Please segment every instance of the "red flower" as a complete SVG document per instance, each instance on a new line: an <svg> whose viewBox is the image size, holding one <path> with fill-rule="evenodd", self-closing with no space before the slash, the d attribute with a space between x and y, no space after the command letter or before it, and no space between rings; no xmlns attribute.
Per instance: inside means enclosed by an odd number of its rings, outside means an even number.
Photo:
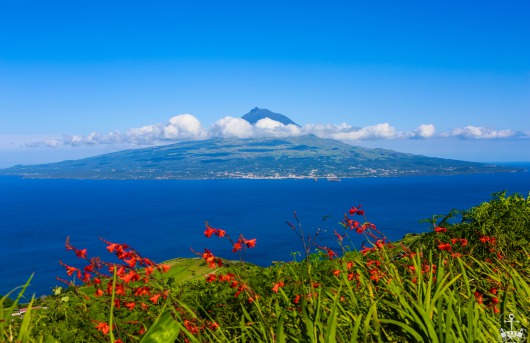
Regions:
<svg viewBox="0 0 530 343"><path fill-rule="evenodd" d="M374 264L378 267L381 265L381 262L377 260L371 260L367 261L366 265L369 266L370 266Z"/></svg>
<svg viewBox="0 0 530 343"><path fill-rule="evenodd" d="M88 249L84 249L80 250L76 250L75 253L77 257L85 259L86 258L87 250Z"/></svg>
<svg viewBox="0 0 530 343"><path fill-rule="evenodd" d="M141 277L140 276L136 271L132 270L130 270L130 272L128 274L121 277L120 277L123 282L128 283L132 281L136 281L140 280Z"/></svg>
<svg viewBox="0 0 530 343"><path fill-rule="evenodd" d="M384 240L378 239L380 240L377 240L375 244L377 248L382 249L380 248L384 247L385 243Z"/></svg>
<svg viewBox="0 0 530 343"><path fill-rule="evenodd" d="M284 286L284 282L282 281L277 282L279 283L275 283L272 289L272 290L274 293L278 293L279 289L280 288Z"/></svg>
<svg viewBox="0 0 530 343"><path fill-rule="evenodd" d="M81 278L81 271L77 268L69 266L65 266L66 268L66 272L68 276L72 276L75 273L77 273L78 278Z"/></svg>
<svg viewBox="0 0 530 343"><path fill-rule="evenodd" d="M376 282L378 282L381 276L380 271L379 273L378 269L372 269L369 271L371 275L370 278L370 279Z"/></svg>
<svg viewBox="0 0 530 343"><path fill-rule="evenodd" d="M241 294L241 292L247 288L245 285L240 285L238 288L238 289L234 295L235 299L236 298Z"/></svg>
<svg viewBox="0 0 530 343"><path fill-rule="evenodd" d="M480 292L476 291L475 291L474 295L476 300L477 300L478 303L482 304L483 302L483 296Z"/></svg>
<svg viewBox="0 0 530 343"><path fill-rule="evenodd" d="M324 249L330 260L334 258L332 257L338 257L337 253L336 253L332 250L326 247L324 247Z"/></svg>
<svg viewBox="0 0 530 343"><path fill-rule="evenodd" d="M158 303L158 299L160 298L160 294L156 294L150 298L150 301L154 304Z"/></svg>
<svg viewBox="0 0 530 343"><path fill-rule="evenodd" d="M226 282L233 281L235 278L235 274L229 273L222 275L219 277L219 281L222 282Z"/></svg>
<svg viewBox="0 0 530 343"><path fill-rule="evenodd" d="M124 276L126 271L125 267L124 266L120 266L117 271L116 274L121 277L122 276Z"/></svg>
<svg viewBox="0 0 530 343"><path fill-rule="evenodd" d="M156 264L153 261L147 258L143 258L142 260L141 258L141 263L146 266L150 266Z"/></svg>
<svg viewBox="0 0 530 343"><path fill-rule="evenodd" d="M115 251L117 249L121 247L121 245L113 243L110 243L107 247L106 249L111 253Z"/></svg>
<svg viewBox="0 0 530 343"><path fill-rule="evenodd" d="M355 215L355 214L363 216L365 212L361 208L362 205L360 205L357 207L352 206L349 211L350 216L351 215Z"/></svg>
<svg viewBox="0 0 530 343"><path fill-rule="evenodd" d="M205 236L208 238L210 238L216 231L215 229L209 226L207 226L205 231L204 232Z"/></svg>
<svg viewBox="0 0 530 343"><path fill-rule="evenodd" d="M334 270L333 273L334 276L339 277L340 276L340 272L342 271L338 270Z"/></svg>
<svg viewBox="0 0 530 343"><path fill-rule="evenodd" d="M233 247L232 252L236 252L240 250L242 250L242 245L238 240L238 242L233 244Z"/></svg>
<svg viewBox="0 0 530 343"><path fill-rule="evenodd" d="M363 232L368 229L376 230L376 225L372 223L368 222L367 222L362 225L362 230Z"/></svg>
<svg viewBox="0 0 530 343"><path fill-rule="evenodd" d="M105 292L101 289L97 289L95 293L95 296L98 297L102 296L104 293Z"/></svg>
<svg viewBox="0 0 530 343"><path fill-rule="evenodd" d="M107 335L110 330L110 328L108 324L104 322L99 322L95 327L97 330L101 332L105 335Z"/></svg>
<svg viewBox="0 0 530 343"><path fill-rule="evenodd" d="M358 228L360 224L359 222L354 220L350 219L345 215L345 217L343 221L343 225L351 230Z"/></svg>
<svg viewBox="0 0 530 343"><path fill-rule="evenodd" d="M256 244L256 239L254 238L255 239L245 240L244 241L244 242L248 248L254 248Z"/></svg>
<svg viewBox="0 0 530 343"><path fill-rule="evenodd" d="M362 250L361 251L362 254L365 255L369 252L370 252L375 249L371 248L369 248L365 246L364 246Z"/></svg>
<svg viewBox="0 0 530 343"><path fill-rule="evenodd" d="M437 227L434 228L434 232L439 233L443 233L447 232L447 229L446 228L437 226Z"/></svg>
<svg viewBox="0 0 530 343"><path fill-rule="evenodd" d="M125 259L124 261L130 268L134 268L135 267L137 262L137 258L133 256L129 259Z"/></svg>
<svg viewBox="0 0 530 343"><path fill-rule="evenodd" d="M460 245L461 243L462 247L467 246L468 242L468 240L463 238L460 239Z"/></svg>
<svg viewBox="0 0 530 343"><path fill-rule="evenodd" d="M491 299L494 304L498 304L499 303L499 299L496 297L492 297Z"/></svg>
<svg viewBox="0 0 530 343"><path fill-rule="evenodd" d="M115 294L118 295L125 295L125 289L123 284L117 283L115 289ZM111 285L111 283L108 284ZM111 292L112 291L108 292L111 293Z"/></svg>
<svg viewBox="0 0 530 343"><path fill-rule="evenodd" d="M451 245L447 243L442 243L438 245L438 249L447 251L451 251Z"/></svg>
<svg viewBox="0 0 530 343"><path fill-rule="evenodd" d="M221 229L216 229L212 227L206 222L205 224L206 226L204 233L207 238L209 238L214 234L219 237L221 238L225 236L226 235L226 231Z"/></svg>
<svg viewBox="0 0 530 343"><path fill-rule="evenodd" d="M479 239L482 243L486 243L490 241L491 238L487 236L484 236Z"/></svg>
<svg viewBox="0 0 530 343"><path fill-rule="evenodd" d="M214 255L212 254L210 250L206 249L205 248L205 252L202 255L202 257L208 264L210 268L215 268L216 264L216 259Z"/></svg>
<svg viewBox="0 0 530 343"><path fill-rule="evenodd" d="M337 238L341 243L343 239L345 235L344 233L344 235L340 235L335 229L334 232L334 233Z"/></svg>
<svg viewBox="0 0 530 343"><path fill-rule="evenodd" d="M87 272L86 271L83 275L82 281L85 283L88 283L90 281L91 275L91 274Z"/></svg>
<svg viewBox="0 0 530 343"><path fill-rule="evenodd" d="M153 272L154 270L154 267L150 265L146 267L145 268L145 273L148 278Z"/></svg>
<svg viewBox="0 0 530 343"><path fill-rule="evenodd" d="M145 286L144 287L140 287L136 290L134 294L137 296L150 295L149 288L150 287Z"/></svg>
<svg viewBox="0 0 530 343"><path fill-rule="evenodd" d="M298 304L300 300L301 296L300 295L296 295L293 301L295 304Z"/></svg>

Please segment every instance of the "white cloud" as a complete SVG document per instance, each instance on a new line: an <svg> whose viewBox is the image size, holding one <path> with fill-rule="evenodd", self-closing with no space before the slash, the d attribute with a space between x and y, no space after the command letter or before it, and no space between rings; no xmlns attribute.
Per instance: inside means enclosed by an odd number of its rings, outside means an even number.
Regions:
<svg viewBox="0 0 530 343"><path fill-rule="evenodd" d="M344 123L338 125L326 124L304 125L301 130L307 134L313 134L319 137L345 141L374 140L377 139L388 139L403 138L409 136L410 133L398 131L388 123L379 124L360 128L356 128Z"/></svg>
<svg viewBox="0 0 530 343"><path fill-rule="evenodd" d="M25 142L22 144L16 144L16 145L21 146L33 148L46 147L56 148L61 146L63 144L63 140L62 140L55 138L45 138L40 141L29 142ZM11 145L15 145L15 144L11 143Z"/></svg>
<svg viewBox="0 0 530 343"><path fill-rule="evenodd" d="M421 124L414 132L414 137L421 138L430 138L434 136L436 131L435 126L432 124Z"/></svg>
<svg viewBox="0 0 530 343"><path fill-rule="evenodd" d="M204 130L201 123L197 118L190 114L183 114L172 117L169 122L163 129L164 138L169 139L189 139L193 140L205 138L207 134L206 130Z"/></svg>
<svg viewBox="0 0 530 343"><path fill-rule="evenodd" d="M273 120L267 117L267 118L260 119L255 125L257 129L258 128L266 130L273 130L280 127L285 126L285 125L278 121Z"/></svg>
<svg viewBox="0 0 530 343"><path fill-rule="evenodd" d="M241 118L237 118L228 116L221 119L214 123L210 130L210 135L215 137L232 138L250 138L254 136L254 127L248 122Z"/></svg>
<svg viewBox="0 0 530 343"><path fill-rule="evenodd" d="M65 136L59 144L76 146L83 145L112 144L135 145L154 145L169 141L179 141L204 139L208 137L208 133L197 118L190 114L181 114L171 118L166 124L156 124L148 125L138 128L132 128L123 133L117 130L105 134L101 134L93 132L85 136L77 135Z"/></svg>
<svg viewBox="0 0 530 343"><path fill-rule="evenodd" d="M467 127L453 129L440 135L442 137L455 137L467 139L486 139L505 138L516 137L514 136L525 135L522 133L511 130L495 130L487 128L474 126L465 126Z"/></svg>
<svg viewBox="0 0 530 343"><path fill-rule="evenodd" d="M43 143L44 145L50 147L58 147L62 144L61 143L58 139L52 139L48 138L43 141Z"/></svg>
<svg viewBox="0 0 530 343"><path fill-rule="evenodd" d="M331 138L342 140L353 140L376 139L391 139L396 138L402 135L399 131L398 133L395 128L388 123L384 123L371 126L364 127L358 130L351 131L338 133L332 136Z"/></svg>
<svg viewBox="0 0 530 343"><path fill-rule="evenodd" d="M412 131L400 131L388 123L384 123L363 127L355 127L345 123L337 124L307 124L300 127L292 124L286 125L269 118L262 119L253 125L241 118L227 116L217 121L209 128L204 128L199 120L191 114L181 114L173 117L166 123L153 124L127 130L126 132L114 131L104 134L93 132L87 135L75 135L42 139L37 142L24 144L32 147L91 146L103 144L128 147L135 146L150 146L174 142L206 139L212 137L231 138L284 137L307 135L314 135L321 138L325 138L348 142L372 140L417 139L444 138L477 139L530 138L530 134L511 130L497 130L474 126L468 126L437 133L434 124L422 124Z"/></svg>
<svg viewBox="0 0 530 343"><path fill-rule="evenodd" d="M303 134L302 130L296 125L291 124L285 125L283 123L273 120L269 118L265 118L258 121L255 125L255 135L258 137L280 137L299 136Z"/></svg>

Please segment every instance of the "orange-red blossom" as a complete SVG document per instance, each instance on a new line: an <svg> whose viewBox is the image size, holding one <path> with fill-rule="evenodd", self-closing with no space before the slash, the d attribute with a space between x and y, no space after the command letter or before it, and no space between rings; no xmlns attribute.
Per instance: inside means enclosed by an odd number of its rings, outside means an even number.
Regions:
<svg viewBox="0 0 530 343"><path fill-rule="evenodd" d="M279 289L280 288L284 286L284 282L283 281L279 281L277 284L276 282L272 288L272 290L274 293L278 293Z"/></svg>

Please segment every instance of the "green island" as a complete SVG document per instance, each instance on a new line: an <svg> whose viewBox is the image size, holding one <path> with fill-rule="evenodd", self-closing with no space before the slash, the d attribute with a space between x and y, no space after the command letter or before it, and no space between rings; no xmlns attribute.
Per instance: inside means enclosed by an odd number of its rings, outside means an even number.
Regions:
<svg viewBox="0 0 530 343"><path fill-rule="evenodd" d="M239 139L234 138L228 139L214 138L198 141L187 141L173 144L137 149L126 150L82 159L35 165L19 165L0 170L0 175L28 178L53 179L151 180L254 179L290 179L339 180L343 178L388 177L406 176L451 175L523 172L525 168L498 165L430 157L381 149L371 149L309 135L296 137Z"/></svg>
<svg viewBox="0 0 530 343"><path fill-rule="evenodd" d="M118 257L119 262L105 262L103 257L86 256L86 251L67 243L67 253L74 253L85 262L86 268L77 268L65 265L67 283L76 279L76 286L57 287L51 295L23 303L24 286L3 297L0 303L0 341L13 342L496 342L508 338L515 342L526 342L526 329L530 327L530 197L517 194L495 193L490 200L469 209L431 217L432 231L416 235L407 235L399 242L389 242L360 207L353 207L346 211L343 222L336 229L337 247L319 246L317 237L309 237L295 220L292 235L298 236L301 256L297 261L277 262L269 267L258 267L237 258L238 254L250 253L253 246L260 243L236 233L228 233L207 224L204 234L212 239L226 239L233 247L235 257L225 261L206 248L193 259L176 259L156 264L124 244L105 242L108 251ZM360 249L354 249L348 240L351 235L364 235L367 243Z"/></svg>

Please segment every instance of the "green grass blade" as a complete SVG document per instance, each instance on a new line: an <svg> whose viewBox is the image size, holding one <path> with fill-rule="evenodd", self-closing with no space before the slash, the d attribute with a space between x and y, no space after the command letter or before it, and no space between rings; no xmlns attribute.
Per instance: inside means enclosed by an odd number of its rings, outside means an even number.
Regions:
<svg viewBox="0 0 530 343"><path fill-rule="evenodd" d="M181 330L180 324L173 318L170 311L167 310L160 314L154 323L145 334L142 339L140 343L161 343L172 342L176 340Z"/></svg>

